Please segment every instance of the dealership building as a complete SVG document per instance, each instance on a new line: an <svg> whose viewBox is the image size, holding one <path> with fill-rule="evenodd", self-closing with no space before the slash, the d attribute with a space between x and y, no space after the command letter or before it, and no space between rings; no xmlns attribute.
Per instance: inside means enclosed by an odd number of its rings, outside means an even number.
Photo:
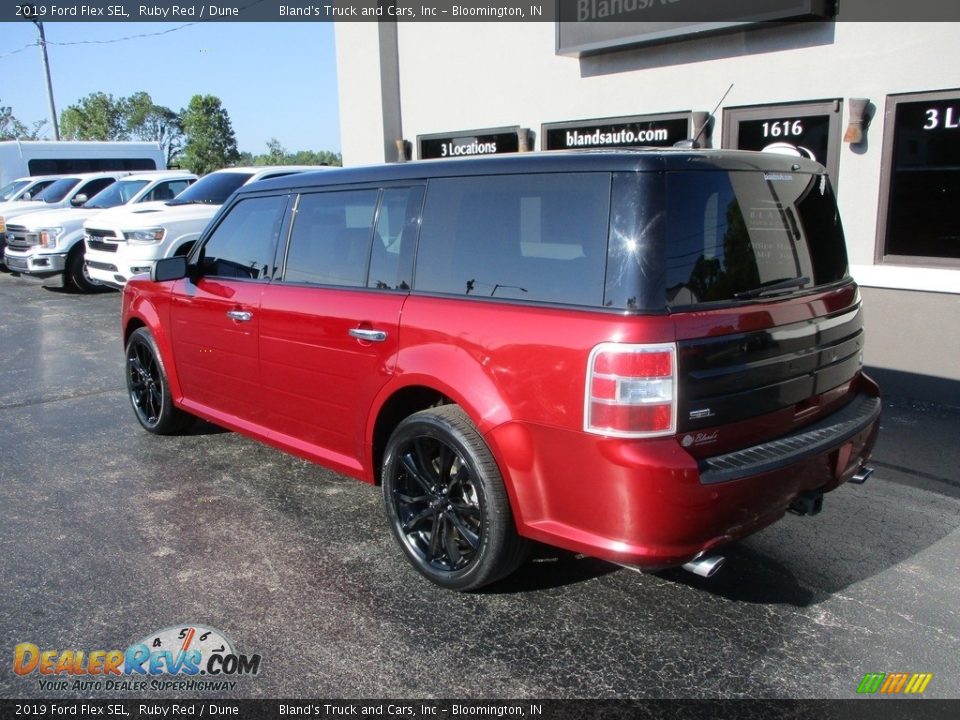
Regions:
<svg viewBox="0 0 960 720"><path fill-rule="evenodd" d="M949 22L870 22L833 17L823 3L768 0L770 23L682 21L667 25L641 22L361 22L336 24L343 165L515 152L622 146L667 146L695 136L706 147L781 151L812 157L827 166L836 189L845 228L851 272L862 288L867 328L865 362L889 394L960 405L960 24ZM797 8L821 18L796 23ZM840 9L855 8L866 0L847 0Z"/></svg>

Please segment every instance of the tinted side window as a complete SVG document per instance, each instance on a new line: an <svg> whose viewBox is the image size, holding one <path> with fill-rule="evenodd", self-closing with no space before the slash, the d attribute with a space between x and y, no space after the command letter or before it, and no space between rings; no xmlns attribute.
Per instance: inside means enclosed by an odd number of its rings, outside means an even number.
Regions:
<svg viewBox="0 0 960 720"><path fill-rule="evenodd" d="M32 159L28 161L29 175L40 175L116 171L156 170L157 166L154 160L146 158L79 158L45 159Z"/></svg>
<svg viewBox="0 0 960 720"><path fill-rule="evenodd" d="M390 188L383 191L371 251L370 268L367 285L379 289L389 289L410 290L409 272L411 268L407 258L412 258L419 227L419 212L423 197L423 187L407 188Z"/></svg>
<svg viewBox="0 0 960 720"><path fill-rule="evenodd" d="M142 202L171 200L186 189L190 185L190 181L186 180L175 180L160 183L155 187L141 200Z"/></svg>
<svg viewBox="0 0 960 720"><path fill-rule="evenodd" d="M199 262L204 275L251 279L265 279L270 276L276 244L282 223L287 200L285 195L244 199L234 205L218 225L200 251Z"/></svg>
<svg viewBox="0 0 960 720"><path fill-rule="evenodd" d="M285 265L284 281L359 287L365 285L374 217L378 196L378 190L360 190L309 194L301 195L294 223Z"/></svg>
<svg viewBox="0 0 960 720"><path fill-rule="evenodd" d="M415 286L421 291L592 306L602 306L610 191L609 173L566 173L441 179L429 182L416 266Z"/></svg>
<svg viewBox="0 0 960 720"><path fill-rule="evenodd" d="M92 180L81 187L77 194L86 194L88 198L91 198L102 190L116 182L115 178L102 178L98 179Z"/></svg>

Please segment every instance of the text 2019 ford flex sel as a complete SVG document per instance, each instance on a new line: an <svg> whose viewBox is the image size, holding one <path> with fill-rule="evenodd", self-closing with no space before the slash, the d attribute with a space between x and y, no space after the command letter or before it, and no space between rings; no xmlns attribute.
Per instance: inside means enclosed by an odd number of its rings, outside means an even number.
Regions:
<svg viewBox="0 0 960 720"><path fill-rule="evenodd" d="M655 150L534 155L413 163L295 175L242 187L222 207L188 257L164 259L146 276L127 284L122 302L128 390L139 423L158 435L178 432L196 415L370 483L382 483L389 528L416 570L442 586L466 591L500 579L518 566L528 539L639 567L682 566L707 575L717 566L716 548L772 523L789 509L813 514L827 491L865 476L881 413L878 387L862 373L863 335L859 291L848 274L844 240L833 194L822 166L799 158L727 151Z"/></svg>

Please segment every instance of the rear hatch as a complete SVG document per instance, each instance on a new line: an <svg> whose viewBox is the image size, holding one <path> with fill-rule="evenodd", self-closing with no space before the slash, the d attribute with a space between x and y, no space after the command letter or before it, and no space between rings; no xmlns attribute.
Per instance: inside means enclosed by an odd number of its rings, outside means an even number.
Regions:
<svg viewBox="0 0 960 720"><path fill-rule="evenodd" d="M851 402L862 363L863 331L859 295L849 275L843 233L829 179L820 171L799 172L799 165L787 165L787 169L694 170L665 173L666 212L663 287L666 307L674 322L678 346L677 430L686 448L699 457L771 439L816 421Z"/></svg>

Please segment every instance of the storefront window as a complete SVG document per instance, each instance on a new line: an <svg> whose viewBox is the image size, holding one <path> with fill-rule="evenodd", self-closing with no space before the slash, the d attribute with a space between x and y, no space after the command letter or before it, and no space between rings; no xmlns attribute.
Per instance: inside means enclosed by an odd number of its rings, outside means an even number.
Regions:
<svg viewBox="0 0 960 720"><path fill-rule="evenodd" d="M839 144L841 109L841 100L835 99L815 102L733 108L725 108L723 123L724 128L723 147L757 151L776 152L815 160L827 168L834 186L838 185Z"/></svg>
<svg viewBox="0 0 960 720"><path fill-rule="evenodd" d="M892 96L887 101L887 127L885 131L884 162L886 199L881 209L881 227L883 235L883 259L931 264L960 264L960 91Z"/></svg>

